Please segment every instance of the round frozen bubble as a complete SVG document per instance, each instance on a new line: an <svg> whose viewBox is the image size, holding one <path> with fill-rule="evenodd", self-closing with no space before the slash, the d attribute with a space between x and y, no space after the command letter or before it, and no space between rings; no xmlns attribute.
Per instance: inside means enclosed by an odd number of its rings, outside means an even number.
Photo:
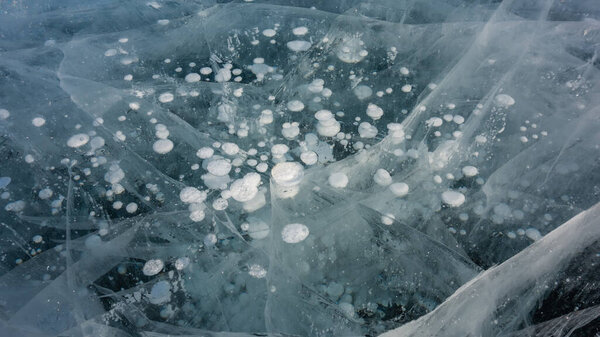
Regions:
<svg viewBox="0 0 600 337"><path fill-rule="evenodd" d="M43 126L46 122L46 120L44 118L40 117L36 117L32 119L32 123L35 127L39 127Z"/></svg>
<svg viewBox="0 0 600 337"><path fill-rule="evenodd" d="M376 105L375 104L369 103L366 111L367 115L373 119L373 120L377 120L380 119L383 115L384 114L383 109Z"/></svg>
<svg viewBox="0 0 600 337"><path fill-rule="evenodd" d="M309 230L307 226L297 223L292 223L294 224L289 224L285 226L282 230L281 235L284 242L292 244L301 242L307 238L309 234Z"/></svg>
<svg viewBox="0 0 600 337"><path fill-rule="evenodd" d="M182 270L186 268L189 264L190 263L190 259L187 257L180 257L182 258L178 258L175 262L175 268L178 270Z"/></svg>
<svg viewBox="0 0 600 337"><path fill-rule="evenodd" d="M358 131L361 138L373 138L377 135L378 131L376 127L367 122L363 122L359 124Z"/></svg>
<svg viewBox="0 0 600 337"><path fill-rule="evenodd" d="M189 83L192 83L197 82L201 80L201 76L199 74L195 73L190 73L185 76L185 81Z"/></svg>
<svg viewBox="0 0 600 337"><path fill-rule="evenodd" d="M228 202L226 199L222 198L218 198L214 200L212 205L213 209L217 210L218 211L222 211L228 208Z"/></svg>
<svg viewBox="0 0 600 337"><path fill-rule="evenodd" d="M395 220L395 216L394 215L390 213L387 213L381 216L381 222L385 225L389 226L393 224Z"/></svg>
<svg viewBox="0 0 600 337"><path fill-rule="evenodd" d="M304 151L306 152L302 152L300 156L301 161L307 165L313 165L317 163L318 159L318 154L313 151Z"/></svg>
<svg viewBox="0 0 600 337"><path fill-rule="evenodd" d="M525 236L534 241L538 241L539 240L543 237L541 233L535 228L529 228L525 230Z"/></svg>
<svg viewBox="0 0 600 337"><path fill-rule="evenodd" d="M307 27L301 26L302 27L297 27L292 29L292 33L297 36L302 36L307 34L308 33L308 29Z"/></svg>
<svg viewBox="0 0 600 337"><path fill-rule="evenodd" d="M515 100L510 96L506 94L500 94L496 96L495 99L496 104L503 107L507 107L511 106L515 104Z"/></svg>
<svg viewBox="0 0 600 337"><path fill-rule="evenodd" d="M289 148L287 145L283 144L276 144L271 147L271 152L274 158L280 158L284 156L289 150Z"/></svg>
<svg viewBox="0 0 600 337"><path fill-rule="evenodd" d="M461 193L456 191L449 190L444 192L443 192L441 196L444 203L452 207L458 207L462 205L465 201L466 200L464 194Z"/></svg>
<svg viewBox="0 0 600 337"><path fill-rule="evenodd" d="M72 148L77 148L87 144L90 138L87 134L81 133L80 134L76 134L70 137L67 141L67 146L71 147Z"/></svg>
<svg viewBox="0 0 600 337"><path fill-rule="evenodd" d="M198 190L197 188L193 187L184 187L180 192L179 196L181 201L185 203L200 203L206 200L207 196L207 192Z"/></svg>
<svg viewBox="0 0 600 337"><path fill-rule="evenodd" d="M196 156L202 159L207 159L213 156L214 152L214 151L212 148L208 147L202 147L196 152Z"/></svg>
<svg viewBox="0 0 600 337"><path fill-rule="evenodd" d="M294 162L283 162L277 164L273 167L271 171L271 175L275 183L282 186L294 186L298 185L302 181L304 174L304 170L301 164Z"/></svg>
<svg viewBox="0 0 600 337"><path fill-rule="evenodd" d="M252 264L254 265L250 265L248 273L251 276L258 279L266 277L267 273L267 270L263 267L257 264Z"/></svg>
<svg viewBox="0 0 600 337"><path fill-rule="evenodd" d="M38 197L43 200L48 199L53 196L53 191L49 188L45 188L41 190L40 190L38 194Z"/></svg>
<svg viewBox="0 0 600 337"><path fill-rule="evenodd" d="M358 85L353 91L356 96L359 100L363 100L371 96L373 92L371 88L365 85Z"/></svg>
<svg viewBox="0 0 600 337"><path fill-rule="evenodd" d="M153 151L159 154L165 154L169 152L173 149L174 145L172 141L168 139L158 139L153 145Z"/></svg>
<svg viewBox="0 0 600 337"><path fill-rule="evenodd" d="M478 170L476 167L472 166L466 166L462 168L462 173L467 177L472 177L477 175L478 174Z"/></svg>
<svg viewBox="0 0 600 337"><path fill-rule="evenodd" d="M117 50L115 49L109 49L104 52L104 56L109 57L111 57L117 55Z"/></svg>
<svg viewBox="0 0 600 337"><path fill-rule="evenodd" d="M231 184L230 189L232 198L237 201L242 202L250 201L257 195L258 191L258 184L251 179L244 178L236 180Z"/></svg>
<svg viewBox="0 0 600 337"><path fill-rule="evenodd" d="M206 246L210 247L215 245L218 241L218 240L217 236L213 233L210 233L205 236L203 241L205 246Z"/></svg>
<svg viewBox="0 0 600 337"><path fill-rule="evenodd" d="M223 176L227 175L230 171L232 166L230 162L224 159L216 159L207 164L207 171L215 176Z"/></svg>
<svg viewBox="0 0 600 337"><path fill-rule="evenodd" d="M267 37L272 37L276 35L276 31L273 29L266 29L262 31L262 34Z"/></svg>
<svg viewBox="0 0 600 337"><path fill-rule="evenodd" d="M363 60L369 53L363 48L364 42L357 37L353 36L345 36L337 47L335 51L336 55L340 61L347 63L357 63Z"/></svg>
<svg viewBox="0 0 600 337"><path fill-rule="evenodd" d="M247 232L250 237L257 240L263 239L267 237L270 231L269 225L265 222L257 218L249 217L248 220L248 225Z"/></svg>
<svg viewBox="0 0 600 337"><path fill-rule="evenodd" d="M0 177L0 188L3 188L9 185L12 179L9 177Z"/></svg>
<svg viewBox="0 0 600 337"><path fill-rule="evenodd" d="M199 222L205 219L205 213L203 209L197 209L199 210L194 210L190 212L189 217L189 219L193 221L194 222Z"/></svg>
<svg viewBox="0 0 600 337"><path fill-rule="evenodd" d="M174 96L173 94L169 92L165 92L165 93L160 94L158 100L162 103L168 103L173 101L174 100Z"/></svg>
<svg viewBox="0 0 600 337"><path fill-rule="evenodd" d="M299 128L298 123L289 123L287 122L282 125L282 130L281 132L284 137L285 138L291 140L298 136L300 132Z"/></svg>
<svg viewBox="0 0 600 337"><path fill-rule="evenodd" d="M396 196L398 197L402 197L408 194L409 190L409 185L403 182L398 182L400 183L394 183L389 186L390 191Z"/></svg>
<svg viewBox="0 0 600 337"><path fill-rule="evenodd" d="M163 280L154 284L149 294L149 301L153 304L162 304L170 301L171 297L170 282Z"/></svg>
<svg viewBox="0 0 600 337"><path fill-rule="evenodd" d="M136 212L138 208L138 205L136 203L132 202L126 206L126 211L131 214L132 214Z"/></svg>
<svg viewBox="0 0 600 337"><path fill-rule="evenodd" d="M307 41L301 40L293 40L295 41L291 41L286 44L289 49L295 52L301 52L306 51L311 48L311 43Z"/></svg>
<svg viewBox="0 0 600 337"><path fill-rule="evenodd" d="M85 247L91 250L96 250L94 249L100 248L103 243L101 237L98 235L92 235L88 237L87 237L85 241L84 242Z"/></svg>
<svg viewBox="0 0 600 337"><path fill-rule="evenodd" d="M373 180L374 178L375 183L381 186L387 186L391 184L392 180L391 176L387 170L383 169L377 169L377 170L374 175Z"/></svg>
<svg viewBox="0 0 600 337"><path fill-rule="evenodd" d="M158 259L151 259L146 262L143 267L143 274L147 276L153 276L159 273L164 267L164 263L162 260Z"/></svg>
<svg viewBox="0 0 600 337"><path fill-rule="evenodd" d="M225 154L232 156L238 153L239 151L239 147L237 144L229 142L227 142L222 144L221 148Z"/></svg>
<svg viewBox="0 0 600 337"><path fill-rule="evenodd" d="M335 172L329 176L328 181L329 185L330 185L335 188L344 188L348 185L349 180L346 174L342 172Z"/></svg>
<svg viewBox="0 0 600 337"><path fill-rule="evenodd" d="M0 120L4 120L8 118L10 116L10 112L8 110L4 109L0 109Z"/></svg>
<svg viewBox="0 0 600 337"><path fill-rule="evenodd" d="M301 111L304 109L304 105L301 101L297 100L293 100L287 103L287 108L291 111L296 112Z"/></svg>

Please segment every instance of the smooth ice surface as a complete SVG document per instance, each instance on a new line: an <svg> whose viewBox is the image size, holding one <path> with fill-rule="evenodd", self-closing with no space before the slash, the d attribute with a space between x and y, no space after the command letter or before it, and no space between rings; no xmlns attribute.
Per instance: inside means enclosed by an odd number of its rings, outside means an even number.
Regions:
<svg viewBox="0 0 600 337"><path fill-rule="evenodd" d="M600 334L600 27L600 6L596 0L197 0L193 1L21 0L0 2L0 336L17 336L515 336L592 336Z"/></svg>

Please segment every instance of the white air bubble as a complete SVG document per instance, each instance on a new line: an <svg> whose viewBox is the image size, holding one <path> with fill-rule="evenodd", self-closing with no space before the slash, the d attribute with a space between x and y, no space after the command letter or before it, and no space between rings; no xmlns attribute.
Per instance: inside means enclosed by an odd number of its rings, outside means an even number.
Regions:
<svg viewBox="0 0 600 337"><path fill-rule="evenodd" d="M402 197L408 194L409 190L409 185L403 182L399 182L401 183L394 183L390 185L389 186L390 191L396 196L398 197Z"/></svg>
<svg viewBox="0 0 600 337"><path fill-rule="evenodd" d="M151 259L146 262L143 267L142 271L144 275L149 276L153 276L159 273L164 267L164 263L162 260L158 259Z"/></svg>
<svg viewBox="0 0 600 337"><path fill-rule="evenodd" d="M47 121L43 118L41 117L37 117L32 119L32 123L35 127L39 127L43 126L46 122Z"/></svg>
<svg viewBox="0 0 600 337"><path fill-rule="evenodd" d="M329 185L335 188L344 188L348 185L349 180L346 174L342 172L335 172L337 173L333 173L329 176L328 181Z"/></svg>
<svg viewBox="0 0 600 337"><path fill-rule="evenodd" d="M153 149L156 153L161 154L165 154L169 152L173 149L174 145L172 141L168 139L158 139L153 145Z"/></svg>
<svg viewBox="0 0 600 337"><path fill-rule="evenodd" d="M67 142L67 146L71 147L72 148L77 148L87 144L90 138L87 134L79 133L81 134L77 134L70 137Z"/></svg>
<svg viewBox="0 0 600 337"><path fill-rule="evenodd" d="M160 94L158 100L162 103L168 103L173 101L174 100L174 96L173 94L169 92L165 92L165 93Z"/></svg>
<svg viewBox="0 0 600 337"><path fill-rule="evenodd" d="M452 207L458 207L462 205L465 201L465 197L462 193L455 191L450 190L442 193L441 198L442 196L442 201L446 204Z"/></svg>
<svg viewBox="0 0 600 337"><path fill-rule="evenodd" d="M309 234L309 230L307 226L297 223L289 224L284 227L281 233L282 238L284 242L292 244L298 243L305 240Z"/></svg>
<svg viewBox="0 0 600 337"><path fill-rule="evenodd" d="M506 94L500 94L496 96L495 99L496 104L503 107L507 107L511 106L515 104L515 100L510 96Z"/></svg>
<svg viewBox="0 0 600 337"><path fill-rule="evenodd" d="M185 81L189 83L193 83L197 82L201 80L201 76L199 74L195 73L190 73L185 76Z"/></svg>
<svg viewBox="0 0 600 337"><path fill-rule="evenodd" d="M301 111L304 109L304 105L301 101L297 100L293 100L287 103L287 108L291 111L296 112Z"/></svg>
<svg viewBox="0 0 600 337"><path fill-rule="evenodd" d="M284 186L294 186L299 184L304 176L304 170L301 164L294 162L283 162L275 165L271 171L271 175L275 183Z"/></svg>
<svg viewBox="0 0 600 337"><path fill-rule="evenodd" d="M287 43L287 47L291 50L295 52L301 52L309 50L311 46L312 46L310 42L301 40L294 40L296 41L291 41Z"/></svg>

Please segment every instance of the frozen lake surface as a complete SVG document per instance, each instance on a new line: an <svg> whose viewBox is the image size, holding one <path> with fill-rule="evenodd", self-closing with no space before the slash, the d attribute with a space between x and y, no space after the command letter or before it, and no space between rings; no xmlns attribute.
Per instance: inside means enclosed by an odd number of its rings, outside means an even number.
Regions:
<svg viewBox="0 0 600 337"><path fill-rule="evenodd" d="M0 2L0 336L164 337L169 336L512 336L600 336L600 2L596 0L130 0L16 0Z"/></svg>

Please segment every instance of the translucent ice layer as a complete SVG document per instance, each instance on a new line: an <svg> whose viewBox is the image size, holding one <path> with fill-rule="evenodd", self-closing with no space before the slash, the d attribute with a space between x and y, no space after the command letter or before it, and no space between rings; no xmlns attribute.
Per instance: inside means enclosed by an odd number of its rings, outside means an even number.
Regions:
<svg viewBox="0 0 600 337"><path fill-rule="evenodd" d="M0 336L587 336L600 333L600 63L600 6L596 0L373 0L115 1L0 1Z"/></svg>

